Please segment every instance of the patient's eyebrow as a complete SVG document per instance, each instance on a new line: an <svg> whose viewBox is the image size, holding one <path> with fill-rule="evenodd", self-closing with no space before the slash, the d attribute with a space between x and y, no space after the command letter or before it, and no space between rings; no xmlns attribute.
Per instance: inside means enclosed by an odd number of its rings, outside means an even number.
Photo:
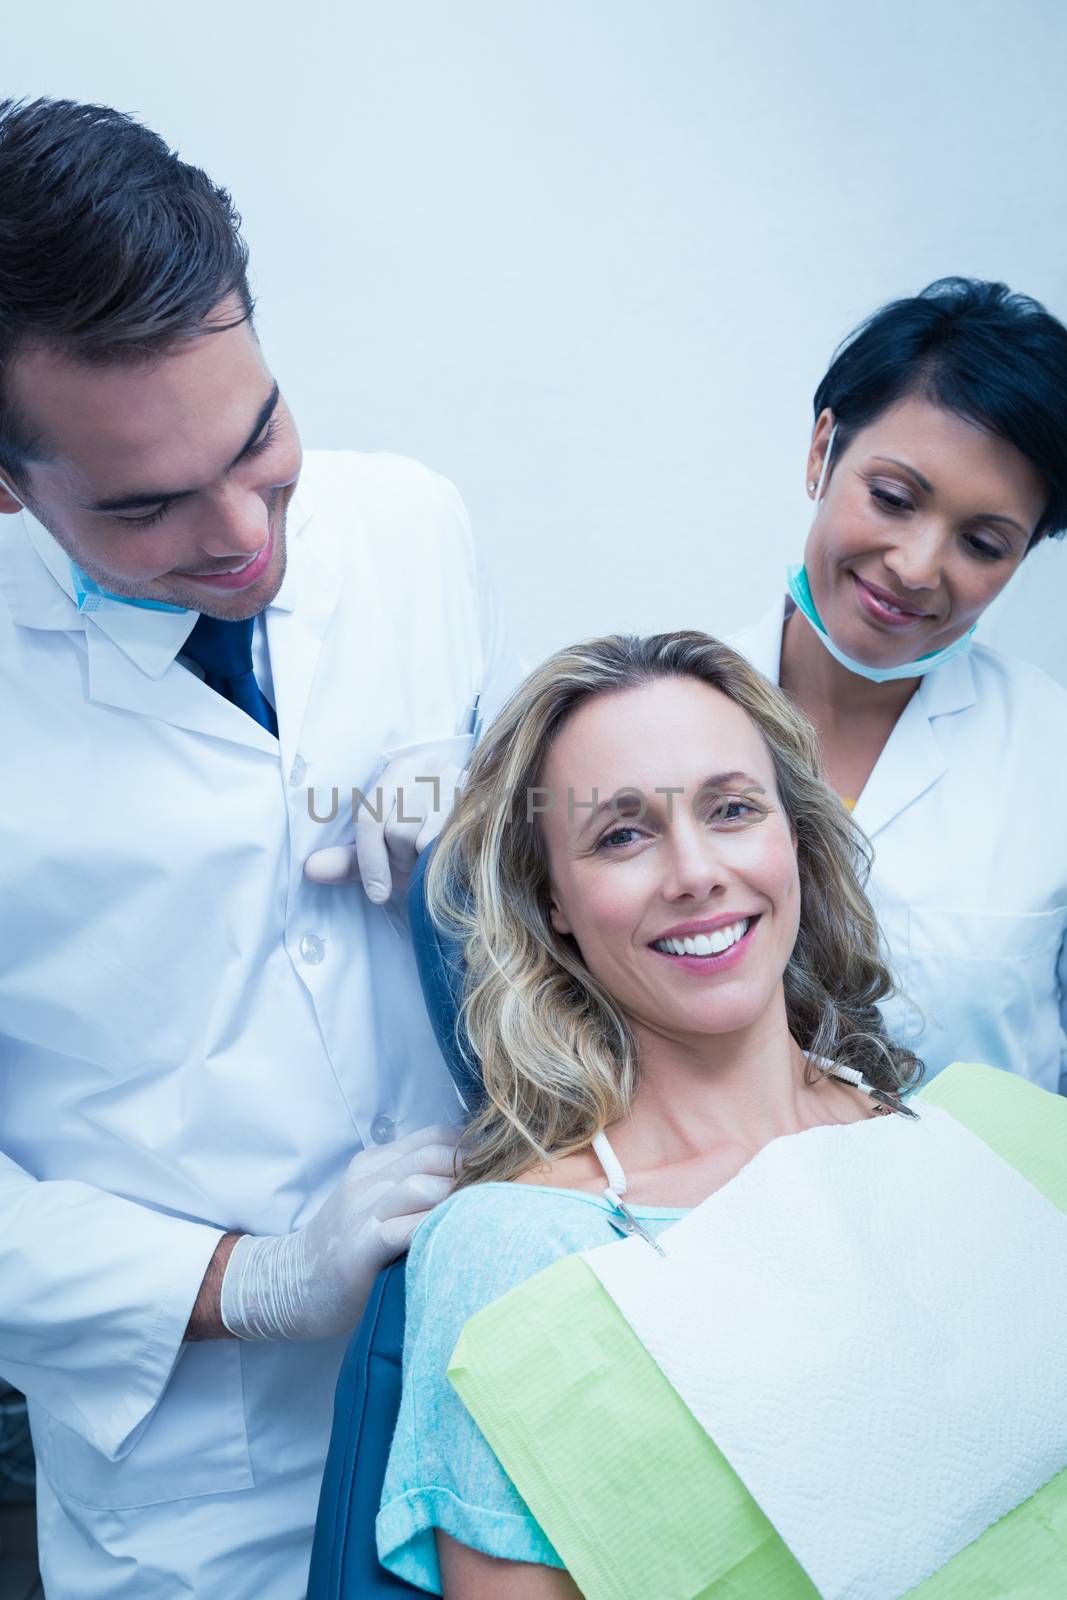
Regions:
<svg viewBox="0 0 1067 1600"><path fill-rule="evenodd" d="M743 771L736 770L707 777L699 787L698 792L731 788L735 789L744 784L746 792L766 792L765 787L755 778Z"/></svg>
<svg viewBox="0 0 1067 1600"><path fill-rule="evenodd" d="M200 490L187 488L178 490L140 490L87 503L85 509L94 512L114 512L139 508L164 502L174 502L195 495ZM269 395L262 405L251 430L243 445L226 467L227 472L239 463L256 441L273 414L280 396L279 385L275 382Z"/></svg>
<svg viewBox="0 0 1067 1600"><path fill-rule="evenodd" d="M651 796L634 785L622 787L615 795L599 803L578 832L577 838L582 840L606 812L620 817L639 812L642 799L647 810L657 797L654 791ZM704 779L696 790L698 794L743 787L746 793L766 793L765 787L750 775L739 769L712 775ZM677 797L680 791L676 785L670 789L665 785L659 788L659 798ZM635 803L630 805L631 796Z"/></svg>

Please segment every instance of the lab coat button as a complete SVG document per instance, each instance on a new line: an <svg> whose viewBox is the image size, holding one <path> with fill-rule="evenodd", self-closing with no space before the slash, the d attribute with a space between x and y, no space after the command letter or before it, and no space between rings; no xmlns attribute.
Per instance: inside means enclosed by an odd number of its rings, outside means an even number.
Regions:
<svg viewBox="0 0 1067 1600"><path fill-rule="evenodd" d="M312 933L305 933L299 942L299 951L302 958L305 962L312 965L321 963L325 957L325 942L319 937Z"/></svg>
<svg viewBox="0 0 1067 1600"><path fill-rule="evenodd" d="M301 756L297 755L294 760L290 771L288 781L290 785L295 787L302 784L307 772L307 764Z"/></svg>
<svg viewBox="0 0 1067 1600"><path fill-rule="evenodd" d="M387 1144L395 1139L396 1129L395 1122L387 1116L379 1115L374 1120L371 1126L371 1137L376 1144Z"/></svg>

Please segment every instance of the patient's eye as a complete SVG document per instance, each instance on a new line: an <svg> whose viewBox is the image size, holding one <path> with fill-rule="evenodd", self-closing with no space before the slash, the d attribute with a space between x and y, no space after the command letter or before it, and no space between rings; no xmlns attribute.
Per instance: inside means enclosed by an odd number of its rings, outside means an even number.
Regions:
<svg viewBox="0 0 1067 1600"><path fill-rule="evenodd" d="M612 829L599 839L597 848L619 849L633 842L634 838L640 837L640 832L635 826L626 825Z"/></svg>
<svg viewBox="0 0 1067 1600"><path fill-rule="evenodd" d="M766 808L748 796L720 796L713 798L708 811L708 820L712 822L731 824L743 824L766 816Z"/></svg>

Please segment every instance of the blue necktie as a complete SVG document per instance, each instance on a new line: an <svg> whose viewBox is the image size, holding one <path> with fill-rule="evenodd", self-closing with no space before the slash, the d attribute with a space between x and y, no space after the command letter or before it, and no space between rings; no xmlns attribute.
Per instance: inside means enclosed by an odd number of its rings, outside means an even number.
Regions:
<svg viewBox="0 0 1067 1600"><path fill-rule="evenodd" d="M252 638L254 618L232 621L201 615L181 651L200 666L204 673L207 685L244 711L275 737L278 731L275 711L260 689L254 675L252 660Z"/></svg>

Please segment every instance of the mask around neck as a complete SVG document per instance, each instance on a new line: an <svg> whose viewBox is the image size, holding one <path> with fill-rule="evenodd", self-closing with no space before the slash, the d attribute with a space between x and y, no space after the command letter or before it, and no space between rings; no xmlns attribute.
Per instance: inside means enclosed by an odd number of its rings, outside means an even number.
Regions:
<svg viewBox="0 0 1067 1600"><path fill-rule="evenodd" d="M940 650L925 655L912 662L884 668L869 666L850 657L834 641L825 627L814 604L804 564L787 567L787 584L789 592L799 609L809 622L823 646L847 670L870 681L879 683L923 676L970 649L976 625L972 626L965 634Z"/></svg>
<svg viewBox="0 0 1067 1600"><path fill-rule="evenodd" d="M75 596L79 611L91 611L98 608L100 601L104 600L136 608L183 615L189 608L151 600L119 596L103 589L71 560L70 567Z"/></svg>

